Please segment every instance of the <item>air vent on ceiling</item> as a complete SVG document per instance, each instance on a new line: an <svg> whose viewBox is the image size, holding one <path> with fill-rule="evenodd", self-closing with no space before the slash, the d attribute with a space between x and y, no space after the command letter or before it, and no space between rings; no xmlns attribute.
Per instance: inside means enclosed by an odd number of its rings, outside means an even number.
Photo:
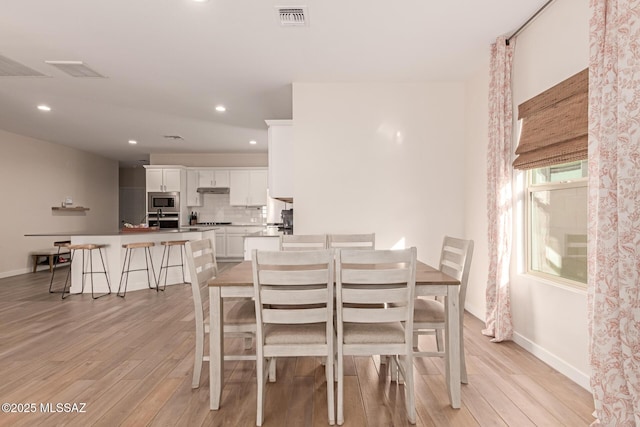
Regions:
<svg viewBox="0 0 640 427"><path fill-rule="evenodd" d="M73 77L84 78L106 78L94 70L90 68L81 61L54 61L50 60L44 62L55 67L69 75Z"/></svg>
<svg viewBox="0 0 640 427"><path fill-rule="evenodd" d="M46 75L39 72L24 65L4 56L0 55L0 77L47 77Z"/></svg>
<svg viewBox="0 0 640 427"><path fill-rule="evenodd" d="M182 136L178 135L164 135L162 136L166 139L170 139L176 141L180 141L185 139Z"/></svg>
<svg viewBox="0 0 640 427"><path fill-rule="evenodd" d="M281 26L304 26L308 25L308 13L307 6L275 6L279 16L279 21Z"/></svg>

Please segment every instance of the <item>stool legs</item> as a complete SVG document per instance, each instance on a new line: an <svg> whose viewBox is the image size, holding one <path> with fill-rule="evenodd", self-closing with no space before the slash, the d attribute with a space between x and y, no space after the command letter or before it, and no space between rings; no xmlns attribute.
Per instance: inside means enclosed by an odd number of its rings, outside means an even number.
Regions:
<svg viewBox="0 0 640 427"><path fill-rule="evenodd" d="M59 245L58 248L57 254L55 258L54 267L52 271L51 270L51 275L49 289L49 293L60 293L60 291L53 291L52 289L54 278L56 268L59 261L60 254L61 248Z"/></svg>
<svg viewBox="0 0 640 427"><path fill-rule="evenodd" d="M82 249L82 285L80 293L71 293L69 288L69 295L74 295L83 293L85 287L86 275L90 275L91 283L91 291L92 299L96 299L111 294L111 288L109 279L104 262L101 249L97 248L99 253L103 270L94 272L93 269L93 263L92 250L89 249ZM108 292L101 295L95 296L94 291L94 286L93 275L96 274L104 274L107 282ZM70 266L63 289L62 295L62 299L66 299L65 294L67 291L67 287L72 269L71 267L76 250L75 249L71 251ZM85 260L85 250L89 250L89 271L87 271L87 266Z"/></svg>
<svg viewBox="0 0 640 427"><path fill-rule="evenodd" d="M156 290L158 287L158 283L157 283L151 255L150 251L148 247L144 247L145 252L144 254L145 258L145 262L146 268L136 269L130 269L131 258L133 249L129 248L126 248L121 275L119 287L117 293L117 295L123 298L125 297L127 288L128 282L129 273L133 271L146 271L147 273L148 285L150 289L154 289L151 283L151 277L153 277L155 284ZM124 290L121 296L120 293L123 281L124 279ZM149 268L149 264L151 264L151 274Z"/></svg>
<svg viewBox="0 0 640 427"><path fill-rule="evenodd" d="M184 262L183 251L184 245L180 245L180 253L181 263L179 264L169 265L170 253L172 245L165 245L161 261L161 266L158 277L157 282L156 290L159 291L159 290L163 291L166 289L168 268L173 267L181 267L182 273L183 283L189 284L186 280L184 266ZM162 273L164 269L165 275L164 280L164 284L162 289L159 288L159 284L161 283Z"/></svg>

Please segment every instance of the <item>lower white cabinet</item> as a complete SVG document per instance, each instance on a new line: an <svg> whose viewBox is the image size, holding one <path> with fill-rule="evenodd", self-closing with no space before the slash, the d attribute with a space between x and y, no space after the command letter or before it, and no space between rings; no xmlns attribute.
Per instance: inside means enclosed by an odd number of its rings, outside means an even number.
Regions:
<svg viewBox="0 0 640 427"><path fill-rule="evenodd" d="M226 233L224 227L219 229L215 230L215 239L216 257L222 257L226 256Z"/></svg>
<svg viewBox="0 0 640 427"><path fill-rule="evenodd" d="M216 244L217 256L223 258L244 258L244 243L245 237L263 230L263 226L232 226L228 227L224 227L224 243L218 241L222 238L216 235Z"/></svg>

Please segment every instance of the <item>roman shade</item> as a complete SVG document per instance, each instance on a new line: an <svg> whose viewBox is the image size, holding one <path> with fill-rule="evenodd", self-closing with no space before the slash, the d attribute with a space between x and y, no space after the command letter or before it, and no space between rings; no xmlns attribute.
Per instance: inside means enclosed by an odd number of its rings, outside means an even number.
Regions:
<svg viewBox="0 0 640 427"><path fill-rule="evenodd" d="M588 68L518 106L518 119L522 119L522 126L519 144L516 151L517 157L513 163L513 167L517 169L529 169L559 164L579 160L587 159L588 117Z"/></svg>

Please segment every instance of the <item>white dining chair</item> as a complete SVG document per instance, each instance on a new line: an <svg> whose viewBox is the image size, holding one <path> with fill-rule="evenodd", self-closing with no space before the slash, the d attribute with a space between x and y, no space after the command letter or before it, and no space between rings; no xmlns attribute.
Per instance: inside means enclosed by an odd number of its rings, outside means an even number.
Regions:
<svg viewBox="0 0 640 427"><path fill-rule="evenodd" d="M413 327L414 331L414 357L447 357L443 344L443 331L446 326L445 304L442 297L434 299L422 298L418 297L415 302ZM460 328L459 338L460 342L461 383L468 383L464 351L463 324L465 300L469 273L473 252L474 244L473 240L466 240L445 236L443 241L439 269L446 274L460 281L460 285L458 294L460 314L459 322ZM437 351L420 351L419 346L419 335L435 335Z"/></svg>
<svg viewBox="0 0 640 427"><path fill-rule="evenodd" d="M412 424L416 423L414 388L412 338L413 310L415 291L416 257L416 247L402 250L337 250L336 255L337 366L337 423L342 426L344 419L344 356L393 355L390 362L396 365L404 380L405 402L408 421Z"/></svg>
<svg viewBox="0 0 640 427"><path fill-rule="evenodd" d="M330 250L285 252L279 251L262 251L254 250L252 256L257 326L256 338L257 366L257 408L256 425L261 426L264 420L265 392L267 373L272 358L289 356L293 357L308 356L325 357L327 361L325 367L327 386L328 421L330 425L335 424L334 391L333 385L334 371L334 343L333 296L334 254Z"/></svg>
<svg viewBox="0 0 640 427"><path fill-rule="evenodd" d="M203 361L210 361L209 356L204 355L204 335L209 333L209 319L205 319L201 293L201 287L206 289L208 281L216 276L218 270L215 249L210 238L196 241L190 241L185 244L187 264L189 270L195 314L196 344L192 384L192 388L198 388L202 369ZM237 302L224 314L224 327L223 331L226 337L241 337L245 339L245 350L247 347L246 342L252 340L255 334L256 328L255 306L252 300L248 298ZM255 354L251 355L244 354L238 355L224 355L224 360L255 360Z"/></svg>
<svg viewBox="0 0 640 427"><path fill-rule="evenodd" d="M368 233L366 234L329 234L327 238L328 249L362 249L375 250L375 233Z"/></svg>
<svg viewBox="0 0 640 427"><path fill-rule="evenodd" d="M280 235L280 250L283 251L318 250L327 249L327 236L323 233L318 235Z"/></svg>

